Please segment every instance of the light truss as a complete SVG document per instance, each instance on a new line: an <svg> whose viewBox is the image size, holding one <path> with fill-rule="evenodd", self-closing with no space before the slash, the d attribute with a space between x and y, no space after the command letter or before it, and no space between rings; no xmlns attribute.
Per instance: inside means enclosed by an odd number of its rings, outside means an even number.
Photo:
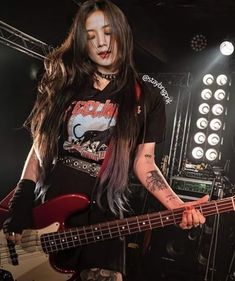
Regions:
<svg viewBox="0 0 235 281"><path fill-rule="evenodd" d="M7 24L2 21L0 21L0 43L15 49L33 57L38 59L43 60L46 56L53 48L45 43L19 30Z"/></svg>

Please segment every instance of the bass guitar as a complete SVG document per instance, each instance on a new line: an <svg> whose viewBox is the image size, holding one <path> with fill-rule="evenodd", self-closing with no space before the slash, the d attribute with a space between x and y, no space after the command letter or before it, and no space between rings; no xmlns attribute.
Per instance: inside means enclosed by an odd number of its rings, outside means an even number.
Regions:
<svg viewBox="0 0 235 281"><path fill-rule="evenodd" d="M53 199L33 209L35 229L24 230L22 234L22 240L20 245L14 245L6 241L4 234L2 232L0 239L0 263L1 269L11 272L15 280L20 281L46 281L50 280L63 281L67 280L72 281L76 278L77 272L72 270L61 268L55 262L54 258L59 252L88 244L106 240L152 229L161 228L166 226L180 223L184 209L182 208L146 214L87 226L65 229L64 224L67 218L76 212L82 211L89 206L89 199L82 195L76 193L71 195L66 195ZM212 201L194 206L205 216L223 213L231 211L235 211L235 204L234 197L229 197L220 200Z"/></svg>

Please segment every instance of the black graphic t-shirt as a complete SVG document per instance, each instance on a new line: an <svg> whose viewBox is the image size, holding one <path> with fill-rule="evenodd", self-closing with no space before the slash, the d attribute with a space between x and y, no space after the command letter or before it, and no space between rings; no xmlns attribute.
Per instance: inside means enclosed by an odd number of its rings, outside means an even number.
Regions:
<svg viewBox="0 0 235 281"><path fill-rule="evenodd" d="M118 112L118 96L113 93L115 82L110 82L104 90L100 91L92 87L88 87L81 93L77 94L67 110L59 143L59 157L70 156L87 161L101 164L105 156L112 134L115 125ZM75 169L64 165L58 161L55 166L49 180L49 188L46 195L46 200L65 194L80 193L86 195L93 202L87 210L80 212L78 203L78 212L71 216L66 221L66 226L69 227L88 225L118 219L107 209L102 210L98 207L93 198L91 198L96 184L96 178L91 176L87 173ZM64 266L68 263L69 267L72 267L81 269L98 267L123 272L125 271L125 246L123 238L113 239L84 246L80 249L73 249L68 253L59 253L58 255ZM146 105L144 105L140 95L137 111L139 122L139 134L137 137L137 143L156 142L160 142L163 140L165 127L165 108L163 100L159 92L153 92L144 87L143 90L146 97Z"/></svg>
<svg viewBox="0 0 235 281"><path fill-rule="evenodd" d="M83 159L100 163L104 159L113 130L117 120L118 109L117 96L111 94L114 86L111 81L106 88L102 91L93 88L93 87L86 89L82 96L79 95L79 97L73 101L67 111L62 138L60 141L59 155L68 155ZM141 102L141 97L137 112L139 119L140 134L137 137L138 143L154 142L158 143L162 141L163 139L165 127L165 109L163 100L161 96L158 92L152 92L146 88L148 104L145 107Z"/></svg>

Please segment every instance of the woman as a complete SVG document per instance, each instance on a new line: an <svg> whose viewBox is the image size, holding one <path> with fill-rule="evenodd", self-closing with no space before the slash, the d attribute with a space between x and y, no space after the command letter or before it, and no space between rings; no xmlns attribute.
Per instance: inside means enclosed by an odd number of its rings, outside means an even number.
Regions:
<svg viewBox="0 0 235 281"><path fill-rule="evenodd" d="M168 185L154 162L155 143L162 142L165 125L165 117L164 104L160 95L151 93L141 83L135 70L132 55L133 48L132 33L124 15L115 5L106 0L88 0L80 7L68 36L63 45L51 53L45 62L45 73L39 85L38 97L29 119L33 140L33 145L25 164L20 182L10 206L11 214L4 227L7 238L17 243L20 241L22 229L32 227L32 216L27 215L33 211L35 193L37 204L64 194L80 193L89 197L91 201L90 207L78 215L77 212L66 220L67 227L92 224L122 217L124 212L128 207L127 197L128 174L131 168L144 186L168 209L183 207L184 204ZM74 249L58 254L58 261L69 267L80 270L81 280L122 280L122 275L125 271L124 262L124 241L122 237L85 246L81 249ZM207 197L196 202L185 204L185 209L180 226L185 229L204 223L205 219L202 214L190 206L196 203L206 202Z"/></svg>

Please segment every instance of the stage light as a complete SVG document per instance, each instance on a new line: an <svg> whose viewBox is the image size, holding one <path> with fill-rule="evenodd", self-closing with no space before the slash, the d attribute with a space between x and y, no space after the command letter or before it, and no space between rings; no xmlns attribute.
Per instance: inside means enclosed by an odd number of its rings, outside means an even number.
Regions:
<svg viewBox="0 0 235 281"><path fill-rule="evenodd" d="M208 124L208 120L207 119L202 117L203 118L199 118L196 123L197 127L200 129L205 129L206 128Z"/></svg>
<svg viewBox="0 0 235 281"><path fill-rule="evenodd" d="M224 107L220 104L215 104L212 108L212 112L213 114L218 116L222 114L224 110Z"/></svg>
<svg viewBox="0 0 235 281"><path fill-rule="evenodd" d="M219 75L216 79L216 83L221 86L227 85L226 84L228 81L228 77L226 75L223 74Z"/></svg>
<svg viewBox="0 0 235 281"><path fill-rule="evenodd" d="M203 78L203 83L206 85L210 85L214 82L214 78L213 75L209 74L206 74Z"/></svg>
<svg viewBox="0 0 235 281"><path fill-rule="evenodd" d="M212 96L212 91L209 89L204 89L203 91L202 89L201 95L202 99L207 100L209 100Z"/></svg>
<svg viewBox="0 0 235 281"><path fill-rule="evenodd" d="M191 44L190 44L192 49L197 52L201 51L206 48L207 44L207 40L205 36L201 34L198 34L194 36L191 40Z"/></svg>
<svg viewBox="0 0 235 281"><path fill-rule="evenodd" d="M216 160L218 156L218 154L217 150L213 149L215 148L211 148L207 150L205 155L206 155L207 160L212 161Z"/></svg>
<svg viewBox="0 0 235 281"><path fill-rule="evenodd" d="M216 90L214 94L214 98L219 101L223 100L225 98L226 94L224 90L220 89Z"/></svg>
<svg viewBox="0 0 235 281"><path fill-rule="evenodd" d="M196 159L201 159L203 157L204 153L203 149L200 147L195 147L192 151L192 156Z"/></svg>
<svg viewBox="0 0 235 281"><path fill-rule="evenodd" d="M200 104L199 108L199 112L202 114L206 114L210 111L210 107L207 103L203 103L201 104Z"/></svg>
<svg viewBox="0 0 235 281"><path fill-rule="evenodd" d="M234 46L232 42L228 41L225 41L221 43L220 46L220 52L224 55L228 56L232 54L234 51Z"/></svg>
<svg viewBox="0 0 235 281"><path fill-rule="evenodd" d="M218 143L219 145L220 139L220 138L218 134L213 133L209 135L208 138L208 143L213 146L217 145Z"/></svg>
<svg viewBox="0 0 235 281"><path fill-rule="evenodd" d="M220 119L216 118L215 118L211 120L210 124L210 128L215 131L217 131L221 129L222 125L222 123Z"/></svg>
<svg viewBox="0 0 235 281"><path fill-rule="evenodd" d="M202 132L197 132L194 137L194 141L198 144L200 144L204 143L206 139L206 135Z"/></svg>

